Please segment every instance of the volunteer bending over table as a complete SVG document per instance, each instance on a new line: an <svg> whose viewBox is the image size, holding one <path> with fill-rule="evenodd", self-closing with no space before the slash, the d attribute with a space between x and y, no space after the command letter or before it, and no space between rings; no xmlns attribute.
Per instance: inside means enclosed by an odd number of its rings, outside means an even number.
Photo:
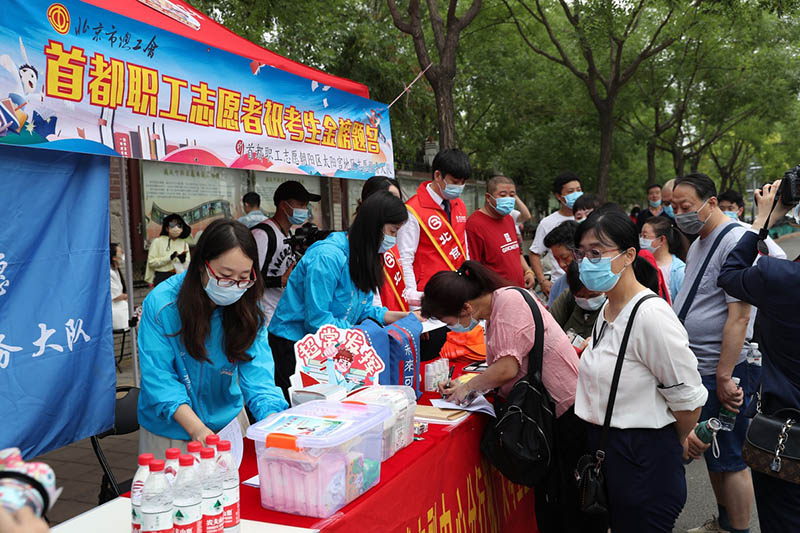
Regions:
<svg viewBox="0 0 800 533"><path fill-rule="evenodd" d="M456 271L442 271L434 275L425 285L421 311L424 317L436 317L454 331L468 331L477 326L479 320L487 320L486 343L488 368L466 383L440 385L440 391L451 401L464 404L472 394L497 388L502 402L515 384L528 373L528 353L533 349L535 338L535 324L531 309L521 293L490 269L477 262L468 260ZM554 467L548 479L536 488L536 516L539 530L543 533L606 533L607 527L604 519L579 513L578 498L572 473L587 444L587 425L575 415L573 407L578 379L578 357L567 336L541 303L534 299L539 308L544 328L543 339L542 382L555 403L556 422L555 426Z"/></svg>
<svg viewBox="0 0 800 533"><path fill-rule="evenodd" d="M313 334L323 325L332 324L340 328L350 328L367 319L374 319L382 325L389 324L406 316L408 312L390 311L385 307L373 305L373 294L384 282L382 254L394 246L398 229L408 218L408 213L402 201L388 191L380 191L367 198L361 205L348 233L336 232L310 246L290 276L285 291L269 324L269 340L275 360L275 381L287 397L291 376L295 370L294 343L309 333Z"/></svg>
<svg viewBox="0 0 800 533"><path fill-rule="evenodd" d="M219 431L236 418L244 425L248 422L243 409L245 402L257 420L289 407L274 382L274 368L264 318L258 304L264 286L253 268L258 258L255 240L245 225L231 220L216 220L206 228L196 245L195 255L186 273L171 277L158 286L145 298L138 339L142 380L138 404L140 431L139 452L164 456L166 448L177 447L185 450L189 440L204 441L206 436Z"/></svg>

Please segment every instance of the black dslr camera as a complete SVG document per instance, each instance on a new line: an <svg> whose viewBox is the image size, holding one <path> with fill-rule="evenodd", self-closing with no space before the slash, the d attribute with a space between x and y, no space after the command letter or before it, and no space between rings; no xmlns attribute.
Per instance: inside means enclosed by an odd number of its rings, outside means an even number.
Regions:
<svg viewBox="0 0 800 533"><path fill-rule="evenodd" d="M781 181L780 189L778 193L782 203L785 206L790 207L800 203L800 165L799 165L792 168L785 173Z"/></svg>
<svg viewBox="0 0 800 533"><path fill-rule="evenodd" d="M284 243L290 245L297 260L300 259L308 248L317 241L325 239L332 232L329 230L321 230L311 222L307 222L296 229L294 234L284 240Z"/></svg>

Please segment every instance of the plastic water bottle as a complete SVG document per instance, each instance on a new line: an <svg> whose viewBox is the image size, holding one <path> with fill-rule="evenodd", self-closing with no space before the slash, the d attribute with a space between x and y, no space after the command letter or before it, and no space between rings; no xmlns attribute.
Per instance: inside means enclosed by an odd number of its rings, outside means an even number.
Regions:
<svg viewBox="0 0 800 533"><path fill-rule="evenodd" d="M168 448L165 452L166 459L164 472L168 482L173 485L176 476L178 471L179 463L179 458L181 454L181 450L177 448Z"/></svg>
<svg viewBox="0 0 800 533"><path fill-rule="evenodd" d="M205 445L206 447L214 449L215 453L215 459L218 455L216 447L220 440L219 436L215 434L212 434L205 437Z"/></svg>
<svg viewBox="0 0 800 533"><path fill-rule="evenodd" d="M762 366L762 355L759 348L759 344L751 341L750 345L750 349L747 356L747 362L756 366Z"/></svg>
<svg viewBox="0 0 800 533"><path fill-rule="evenodd" d="M131 489L131 502L132 510L131 515L132 533L139 533L141 530L141 506L142 492L146 480L149 476L149 465L154 459L154 455L149 453L139 455L138 460L138 468L132 480Z"/></svg>
<svg viewBox="0 0 800 533"><path fill-rule="evenodd" d="M180 456L179 462L180 466L173 487L173 502L174 512L173 516L174 528L174 533L202 533L202 498L203 492L198 467L193 456L188 454Z"/></svg>
<svg viewBox="0 0 800 533"><path fill-rule="evenodd" d="M164 474L165 460L153 460L149 465L150 473L145 483L142 493L141 511L142 521L142 533L173 533L173 504L172 489Z"/></svg>
<svg viewBox="0 0 800 533"><path fill-rule="evenodd" d="M223 487L224 527L225 533L239 533L240 529L240 502L238 469L231 451L231 441L223 440L217 444L218 455L217 464L222 477Z"/></svg>
<svg viewBox="0 0 800 533"><path fill-rule="evenodd" d="M215 459L215 450L211 448L203 448L201 451L200 474L202 487L202 495L203 533L223 533L224 529L223 485L221 475Z"/></svg>
<svg viewBox="0 0 800 533"><path fill-rule="evenodd" d="M200 453L203 447L202 443L198 441L192 441L187 444L187 449L188 453L194 457L196 464L200 465L199 464L201 460Z"/></svg>
<svg viewBox="0 0 800 533"><path fill-rule="evenodd" d="M733 412L729 410L724 407L720 407L719 414L719 420L721 424L721 431L732 431L735 425L737 413ZM737 377L731 377L732 381L739 387L740 379Z"/></svg>

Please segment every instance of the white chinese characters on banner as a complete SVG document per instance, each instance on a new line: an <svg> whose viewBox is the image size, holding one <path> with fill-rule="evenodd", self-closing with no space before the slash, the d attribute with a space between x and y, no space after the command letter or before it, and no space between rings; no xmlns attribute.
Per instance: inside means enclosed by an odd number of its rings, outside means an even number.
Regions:
<svg viewBox="0 0 800 533"><path fill-rule="evenodd" d="M73 352L77 343L81 342L88 343L92 338L83 330L83 319L74 319L70 318L65 323L64 329L67 346L69 352ZM56 329L49 329L45 323L38 323L40 334L39 338L31 343L34 346L39 349L32 355L33 359L44 354L48 349L63 353L64 349L63 345L48 342L52 336L56 333ZM22 351L23 347L6 343L6 334L0 333L0 369L7 368L11 361L11 354Z"/></svg>
<svg viewBox="0 0 800 533"><path fill-rule="evenodd" d="M0 296L6 294L7 290L10 285L10 280L6 277L5 271L8 265L7 261L5 259L5 254L0 252Z"/></svg>

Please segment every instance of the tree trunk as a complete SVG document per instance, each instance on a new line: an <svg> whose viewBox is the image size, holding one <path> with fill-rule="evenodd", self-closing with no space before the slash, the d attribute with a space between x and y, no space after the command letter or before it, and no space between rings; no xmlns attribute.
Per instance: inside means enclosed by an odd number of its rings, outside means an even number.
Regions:
<svg viewBox="0 0 800 533"><path fill-rule="evenodd" d="M601 203L606 201L608 194L608 190L610 170L612 156L614 123L613 118L613 105L606 104L605 109L598 109L599 113L600 131L600 154L597 177L597 194Z"/></svg>
<svg viewBox="0 0 800 533"><path fill-rule="evenodd" d="M647 187L656 183L656 165L655 161L656 149L656 138L650 138L647 143Z"/></svg>
<svg viewBox="0 0 800 533"><path fill-rule="evenodd" d="M684 175L685 162L683 150L679 147L677 147L672 151L673 161L673 165L676 177L680 177Z"/></svg>
<svg viewBox="0 0 800 533"><path fill-rule="evenodd" d="M439 146L440 150L457 148L456 140L455 121L455 109L453 97L453 92L454 80L440 74L438 81L432 85L434 92L437 108L437 115L439 130Z"/></svg>

